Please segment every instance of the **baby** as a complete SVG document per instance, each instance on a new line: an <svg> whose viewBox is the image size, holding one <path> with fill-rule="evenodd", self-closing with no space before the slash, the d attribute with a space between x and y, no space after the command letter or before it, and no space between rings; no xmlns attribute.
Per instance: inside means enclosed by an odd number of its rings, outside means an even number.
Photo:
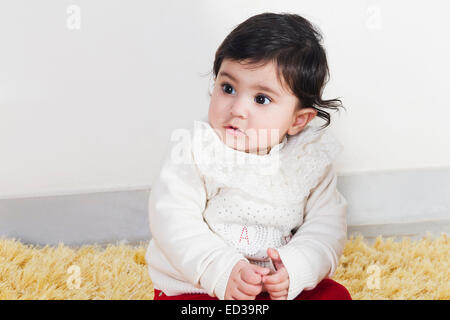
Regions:
<svg viewBox="0 0 450 320"><path fill-rule="evenodd" d="M265 13L251 17L236 27L225 39L216 52L213 70L214 82L207 119L196 121L192 130L182 141L171 146L151 190L149 202L149 220L152 237L146 255L149 273L155 287L155 299L294 299L335 298L350 299L348 292L343 286L328 278L335 272L346 238L346 201L337 190L337 179L333 162L342 149L341 144L323 129L330 124L330 115L324 109L336 109L342 105L338 99L323 100L321 96L328 74L326 54L321 44L321 35L306 19L294 14ZM319 129L308 123L317 116L327 121L326 125Z"/></svg>

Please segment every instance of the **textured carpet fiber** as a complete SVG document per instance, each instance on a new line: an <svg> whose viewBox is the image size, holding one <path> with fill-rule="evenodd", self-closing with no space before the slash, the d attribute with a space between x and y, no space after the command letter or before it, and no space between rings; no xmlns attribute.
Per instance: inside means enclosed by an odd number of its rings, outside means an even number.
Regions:
<svg viewBox="0 0 450 320"><path fill-rule="evenodd" d="M92 246L85 246L75 249L61 244L57 247L33 247L12 239L0 239L0 300L5 299L153 299L153 286L146 269L145 255L146 243L136 247L124 245L111 245L106 247ZM411 241L406 238L399 242L378 237L373 244L368 244L361 236L353 237L348 240L338 268L333 279L346 286L354 299L450 299L450 243L445 233L438 238L427 237L417 241Z"/></svg>

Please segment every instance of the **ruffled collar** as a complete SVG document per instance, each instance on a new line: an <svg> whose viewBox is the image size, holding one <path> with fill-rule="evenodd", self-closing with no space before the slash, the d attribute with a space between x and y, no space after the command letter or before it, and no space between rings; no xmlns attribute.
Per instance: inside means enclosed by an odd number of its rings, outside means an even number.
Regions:
<svg viewBox="0 0 450 320"><path fill-rule="evenodd" d="M307 125L299 134L292 136L287 136L278 144L271 148L268 154L260 155L236 150L226 145L210 125L208 121L195 121L193 134L192 145L193 158L200 171L208 183L213 183L218 187L229 187L239 189L263 200L271 199L276 202L285 203L297 203L309 194L309 190L314 187L327 165L333 161L341 151L343 147L334 137L323 130L319 131L318 127Z"/></svg>

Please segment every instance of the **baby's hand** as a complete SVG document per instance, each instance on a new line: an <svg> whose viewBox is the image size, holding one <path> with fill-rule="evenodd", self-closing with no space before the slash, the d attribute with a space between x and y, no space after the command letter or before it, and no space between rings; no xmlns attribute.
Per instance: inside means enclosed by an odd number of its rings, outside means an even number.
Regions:
<svg viewBox="0 0 450 320"><path fill-rule="evenodd" d="M277 250L270 248L268 250L268 254L272 261L277 271L272 274L267 276L263 276L263 283L269 294L272 300L286 300L288 295L289 283L289 276L287 271L284 265L281 260L280 256Z"/></svg>
<svg viewBox="0 0 450 320"><path fill-rule="evenodd" d="M261 293L262 287L262 276L268 274L270 270L267 268L263 268L259 266L248 263L247 261L241 260L234 266L230 275L227 286L224 298L227 300L254 300L257 295Z"/></svg>

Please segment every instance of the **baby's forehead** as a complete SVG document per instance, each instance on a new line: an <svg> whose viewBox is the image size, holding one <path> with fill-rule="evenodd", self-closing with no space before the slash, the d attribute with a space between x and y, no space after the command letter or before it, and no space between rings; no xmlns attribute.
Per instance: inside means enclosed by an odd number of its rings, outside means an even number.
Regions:
<svg viewBox="0 0 450 320"><path fill-rule="evenodd" d="M224 59L218 74L218 77L227 77L235 81L239 82L240 80L245 81L252 81L277 87L281 91L286 91L291 92L288 84L283 77L282 70L275 61L254 61L246 59L247 60L238 60Z"/></svg>

